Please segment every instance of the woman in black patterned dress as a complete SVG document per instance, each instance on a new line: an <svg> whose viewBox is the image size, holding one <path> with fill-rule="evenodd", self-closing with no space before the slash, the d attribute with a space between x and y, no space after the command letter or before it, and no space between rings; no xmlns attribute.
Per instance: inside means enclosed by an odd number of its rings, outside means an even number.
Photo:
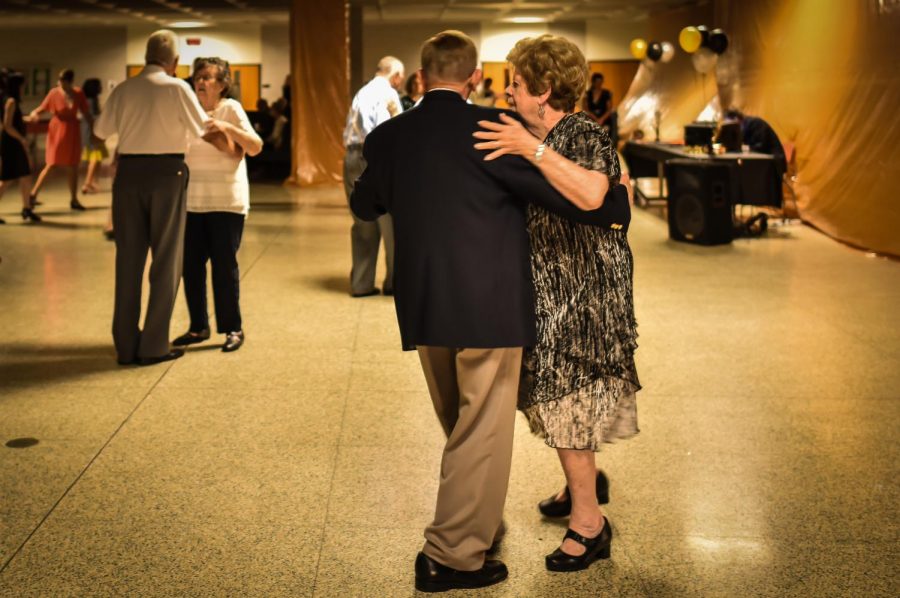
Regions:
<svg viewBox="0 0 900 598"><path fill-rule="evenodd" d="M583 569L599 558L608 558L612 532L598 505L598 489L605 490L605 476L596 470L594 453L603 443L634 435L638 431L635 396L640 387L634 362L637 336L632 294L633 261L625 230L611 230L575 224L530 203L527 210L536 301L537 345L525 354L519 401L532 430L557 450L567 479L567 488L541 505L542 512L563 515L571 513L569 528L561 546L547 558L547 568L559 572ZM507 94L526 127L507 115L501 118L505 124L481 123L486 130L475 135L484 141L475 147L494 150L487 160L509 152L528 158L562 194L584 209L599 207L609 187L622 178L616 153L605 130L587 115L572 112L585 90L589 68L577 46L561 37L545 35L520 41L508 56L512 78Z"/></svg>

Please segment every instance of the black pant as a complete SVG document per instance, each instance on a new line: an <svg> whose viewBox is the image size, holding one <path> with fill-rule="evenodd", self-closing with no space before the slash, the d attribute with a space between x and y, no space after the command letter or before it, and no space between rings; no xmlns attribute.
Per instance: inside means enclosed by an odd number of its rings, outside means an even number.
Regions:
<svg viewBox="0 0 900 598"><path fill-rule="evenodd" d="M161 156L122 156L113 184L112 218L116 233L115 304L113 320L113 336L119 361L130 362L138 357L158 357L169 353L169 328L181 275L183 238L185 227L186 187L189 173L182 157ZM140 329L142 283L148 251L153 255L149 274L150 290L143 330Z"/></svg>
<svg viewBox="0 0 900 598"><path fill-rule="evenodd" d="M183 274L186 298L191 319L190 330L197 333L209 327L207 307L206 264L208 260L212 262L213 291L218 333L224 333L243 330L239 304L239 269L236 257L241 241L244 224L244 215L226 212L212 212L206 213L188 212L185 234Z"/></svg>

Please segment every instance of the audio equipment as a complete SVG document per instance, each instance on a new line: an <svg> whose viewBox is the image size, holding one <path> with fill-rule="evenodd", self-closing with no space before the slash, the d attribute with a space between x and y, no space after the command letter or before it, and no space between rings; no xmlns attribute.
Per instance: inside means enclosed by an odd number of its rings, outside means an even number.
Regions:
<svg viewBox="0 0 900 598"><path fill-rule="evenodd" d="M733 163L709 159L674 159L665 163L665 176L668 188L668 213L669 235L672 240L708 245L728 244L734 239L733 220L733 205L738 192Z"/></svg>

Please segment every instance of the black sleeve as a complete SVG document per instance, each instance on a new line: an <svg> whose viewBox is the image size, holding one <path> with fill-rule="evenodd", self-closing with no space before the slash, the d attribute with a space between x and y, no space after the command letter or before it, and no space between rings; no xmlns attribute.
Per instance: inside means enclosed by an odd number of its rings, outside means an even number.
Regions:
<svg viewBox="0 0 900 598"><path fill-rule="evenodd" d="M571 203L548 183L541 173L526 160L517 156L505 155L489 163L495 175L513 195L524 201L532 202L558 215L578 223L618 229L627 230L630 223L631 212L626 189L623 185L614 185L606 194L603 205L596 210L586 211L580 209Z"/></svg>
<svg viewBox="0 0 900 598"><path fill-rule="evenodd" d="M359 218L366 221L373 221L388 212L388 206L383 197L390 197L390 193L383 182L387 179L380 173L383 167L383 160L379 160L379 154L383 159L383 154L376 150L377 142L377 136L370 134L365 140L363 154L367 165L361 176L355 182L350 199L350 206L353 213Z"/></svg>

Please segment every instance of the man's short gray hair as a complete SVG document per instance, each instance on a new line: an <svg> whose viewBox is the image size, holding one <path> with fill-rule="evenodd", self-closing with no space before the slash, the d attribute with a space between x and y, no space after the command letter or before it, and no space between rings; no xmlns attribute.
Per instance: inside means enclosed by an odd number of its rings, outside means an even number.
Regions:
<svg viewBox="0 0 900 598"><path fill-rule="evenodd" d="M384 56L378 63L376 75L383 76L389 78L395 76L395 75L404 73L404 65L400 60L392 56Z"/></svg>
<svg viewBox="0 0 900 598"><path fill-rule="evenodd" d="M157 64L165 66L172 64L178 56L178 40L175 34L169 30L163 29L157 31L150 35L147 42L145 57L146 64Z"/></svg>

